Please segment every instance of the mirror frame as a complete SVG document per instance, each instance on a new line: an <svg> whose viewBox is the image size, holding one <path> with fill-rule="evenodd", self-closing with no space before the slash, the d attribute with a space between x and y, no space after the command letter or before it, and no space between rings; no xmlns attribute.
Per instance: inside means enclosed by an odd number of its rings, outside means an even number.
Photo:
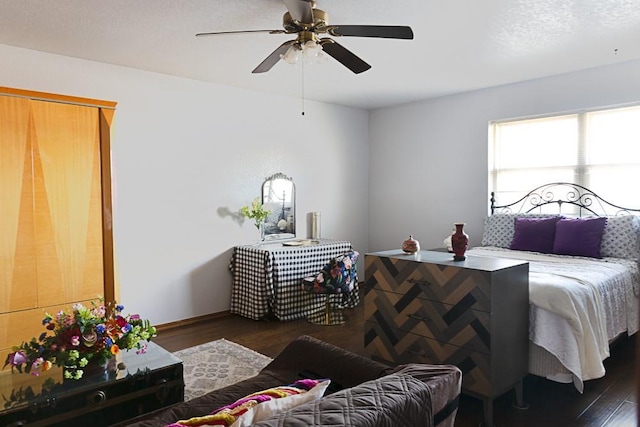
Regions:
<svg viewBox="0 0 640 427"><path fill-rule="evenodd" d="M263 206L270 203L282 203L282 212L280 220L285 220L287 223L285 231L273 231L273 229L264 229L264 241L274 241L296 238L296 225L295 186L292 178L279 172L265 178L261 188L262 202ZM273 200L268 197L270 183L277 180L282 180L289 181L291 185L290 203L290 207L286 208L285 205L287 199L286 194L280 200ZM292 216L291 220L289 220L288 216ZM288 213L284 211L288 209Z"/></svg>

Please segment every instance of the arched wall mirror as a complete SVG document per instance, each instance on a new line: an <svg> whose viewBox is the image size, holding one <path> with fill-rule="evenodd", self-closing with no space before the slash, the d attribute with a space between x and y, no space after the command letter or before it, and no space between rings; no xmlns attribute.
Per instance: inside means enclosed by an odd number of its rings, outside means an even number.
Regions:
<svg viewBox="0 0 640 427"><path fill-rule="evenodd" d="M279 240L292 238L296 237L295 187L292 178L281 173L278 173L266 178L262 186L262 201L264 208L270 212L264 223L264 230L265 240Z"/></svg>

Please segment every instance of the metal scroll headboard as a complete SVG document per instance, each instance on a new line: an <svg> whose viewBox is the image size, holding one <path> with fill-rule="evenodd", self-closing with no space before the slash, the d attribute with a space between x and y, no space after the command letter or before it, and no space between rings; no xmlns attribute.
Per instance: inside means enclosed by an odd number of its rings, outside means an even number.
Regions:
<svg viewBox="0 0 640 427"><path fill-rule="evenodd" d="M542 211L542 206L557 205L557 214L563 214L563 206L573 208L574 212L569 213L577 216L590 215L600 216L635 215L640 214L640 209L627 208L616 205L605 200L586 187L577 184L561 182L556 182L540 186L530 191L524 196L513 203L502 205L496 205L495 192L491 192L491 215L498 213L531 213L537 210Z"/></svg>

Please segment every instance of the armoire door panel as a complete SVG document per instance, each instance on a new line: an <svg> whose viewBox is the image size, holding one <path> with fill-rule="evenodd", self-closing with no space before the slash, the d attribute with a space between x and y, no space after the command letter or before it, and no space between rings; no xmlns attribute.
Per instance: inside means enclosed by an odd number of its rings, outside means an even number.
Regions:
<svg viewBox="0 0 640 427"><path fill-rule="evenodd" d="M39 306L67 303L102 295L104 291L102 252L102 221L100 184L100 133L97 108L40 101L31 101L32 121L30 129L33 135L34 180L36 247L38 258L37 273Z"/></svg>
<svg viewBox="0 0 640 427"><path fill-rule="evenodd" d="M27 125L29 120L29 101L21 98L0 97L0 276L0 313L37 307L36 250L34 240L33 190L31 148Z"/></svg>

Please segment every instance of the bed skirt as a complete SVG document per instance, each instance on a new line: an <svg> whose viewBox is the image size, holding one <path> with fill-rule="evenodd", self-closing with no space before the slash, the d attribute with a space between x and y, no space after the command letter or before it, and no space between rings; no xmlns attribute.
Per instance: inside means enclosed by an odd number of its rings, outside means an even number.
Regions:
<svg viewBox="0 0 640 427"><path fill-rule="evenodd" d="M529 373L538 376L560 383L573 383L578 391L581 393L583 392L583 386L579 380L553 355L543 348L529 341ZM628 334L624 331L609 341L610 344L614 342L625 338Z"/></svg>
<svg viewBox="0 0 640 427"><path fill-rule="evenodd" d="M529 373L535 375L543 377L557 382L566 383L573 383L573 375L567 368L563 366L555 356L543 348L529 341Z"/></svg>

